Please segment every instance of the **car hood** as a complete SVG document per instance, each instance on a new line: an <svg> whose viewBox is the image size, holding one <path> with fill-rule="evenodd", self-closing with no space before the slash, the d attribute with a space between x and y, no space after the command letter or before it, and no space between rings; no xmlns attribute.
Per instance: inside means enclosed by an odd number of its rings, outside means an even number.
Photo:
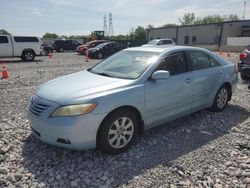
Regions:
<svg viewBox="0 0 250 188"><path fill-rule="evenodd" d="M68 103L76 100L80 98L88 97L88 96L115 89L131 85L133 80L120 79L103 76L92 73L86 71L83 71L71 74L54 79L42 85L37 89L36 94L40 97L44 99L56 102L62 104Z"/></svg>
<svg viewBox="0 0 250 188"><path fill-rule="evenodd" d="M97 48L96 47L92 48L87 49L89 50L87 51L92 52L99 50L101 48Z"/></svg>

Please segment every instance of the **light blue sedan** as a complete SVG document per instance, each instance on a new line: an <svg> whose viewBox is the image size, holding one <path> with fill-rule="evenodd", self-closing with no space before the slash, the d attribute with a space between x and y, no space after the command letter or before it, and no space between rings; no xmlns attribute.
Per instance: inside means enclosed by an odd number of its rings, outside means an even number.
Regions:
<svg viewBox="0 0 250 188"><path fill-rule="evenodd" d="M176 119L202 109L207 108L217 112L222 111L226 106L231 97L237 82L237 72L233 64L204 49L198 48L176 46L174 47L139 47L126 49L106 59L92 68L52 80L40 86L30 100L28 109L31 127L34 134L42 141L56 146L78 150L94 148L98 148L104 152L115 154L122 152L131 146L139 133L145 130Z"/></svg>

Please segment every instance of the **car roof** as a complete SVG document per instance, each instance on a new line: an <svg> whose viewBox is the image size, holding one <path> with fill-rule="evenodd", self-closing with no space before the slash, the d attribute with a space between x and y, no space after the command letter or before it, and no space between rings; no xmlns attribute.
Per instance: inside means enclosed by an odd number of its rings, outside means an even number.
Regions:
<svg viewBox="0 0 250 188"><path fill-rule="evenodd" d="M125 50L132 51L142 51L155 52L162 53L169 52L177 50L192 50L207 51L206 49L195 47L184 46L168 45L162 45L160 46L148 46L134 47L125 49Z"/></svg>

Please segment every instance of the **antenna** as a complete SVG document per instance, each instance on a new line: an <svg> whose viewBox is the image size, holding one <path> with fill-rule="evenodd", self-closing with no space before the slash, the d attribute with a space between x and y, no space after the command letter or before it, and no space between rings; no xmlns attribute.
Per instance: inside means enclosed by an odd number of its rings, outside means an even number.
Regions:
<svg viewBox="0 0 250 188"><path fill-rule="evenodd" d="M110 13L109 16L109 34L107 35L112 36L114 34L112 20L112 13Z"/></svg>
<svg viewBox="0 0 250 188"><path fill-rule="evenodd" d="M244 6L243 15L242 19L243 18L244 21L245 19L245 14L247 1L244 1Z"/></svg>
<svg viewBox="0 0 250 188"><path fill-rule="evenodd" d="M103 27L104 35L107 36L108 35L107 26L107 19L105 15L104 16L104 23Z"/></svg>

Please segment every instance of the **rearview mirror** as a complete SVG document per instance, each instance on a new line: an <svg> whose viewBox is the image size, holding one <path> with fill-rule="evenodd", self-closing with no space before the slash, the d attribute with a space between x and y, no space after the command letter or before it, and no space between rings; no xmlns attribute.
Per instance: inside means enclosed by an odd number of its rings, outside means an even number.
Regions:
<svg viewBox="0 0 250 188"><path fill-rule="evenodd" d="M171 76L170 75L169 71L163 70L159 70L155 72L154 72L151 77L153 80L162 80L167 79Z"/></svg>

